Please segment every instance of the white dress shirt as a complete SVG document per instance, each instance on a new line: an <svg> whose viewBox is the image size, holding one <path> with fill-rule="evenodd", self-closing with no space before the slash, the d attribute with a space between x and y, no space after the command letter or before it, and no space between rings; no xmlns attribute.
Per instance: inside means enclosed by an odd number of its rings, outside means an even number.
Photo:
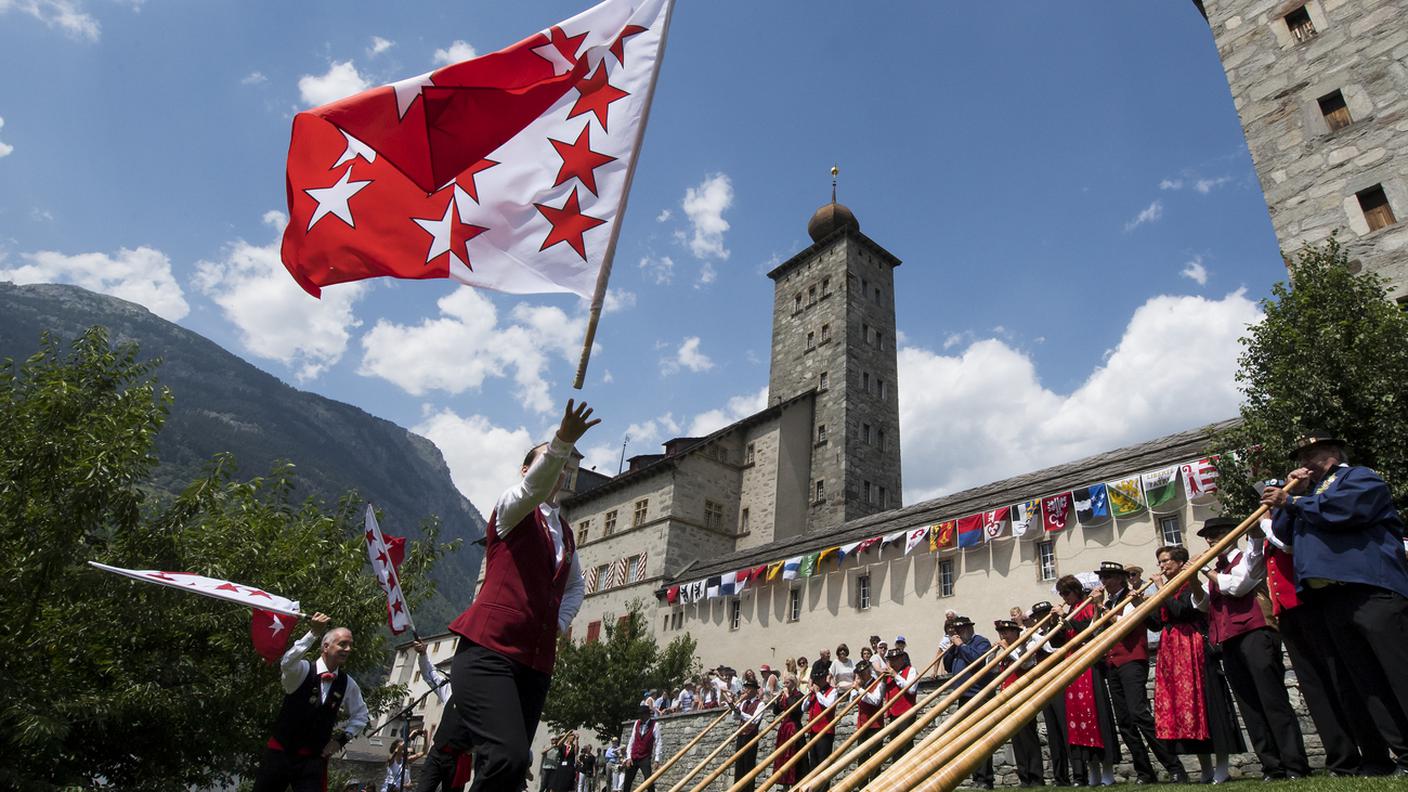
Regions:
<svg viewBox="0 0 1408 792"><path fill-rule="evenodd" d="M495 506L496 528L499 536L506 536L536 507L544 519L554 546L554 563L561 564L565 551L565 531L557 506L545 502L560 477L572 450L572 446L554 436L544 453L539 454L521 480L502 494ZM567 583L559 609L558 622L559 632L566 633L582 604L585 592L584 580L576 552L571 557Z"/></svg>
<svg viewBox="0 0 1408 792"><path fill-rule="evenodd" d="M446 678L441 675L430 660L427 652L426 654L419 654L419 666L422 676L426 681L442 704L448 703L452 691L451 686Z"/></svg>
<svg viewBox="0 0 1408 792"><path fill-rule="evenodd" d="M654 736L653 753L653 763L659 763L662 757L663 740L661 734L660 725L657 720L652 726L652 731ZM629 761L629 757L633 755L634 750L634 746L639 728L640 721L638 719L632 726L626 748L625 755L625 761Z"/></svg>
<svg viewBox="0 0 1408 792"><path fill-rule="evenodd" d="M282 687L287 694L295 693L311 671L320 674L330 671L321 656L313 663L302 658L314 645L318 637L310 631L295 642L283 655L280 662ZM350 737L355 736L368 724L369 714L358 684L351 676L347 674L347 683L343 701L349 717L338 726ZM332 684L332 680L321 680L320 685L320 700L325 703Z"/></svg>
<svg viewBox="0 0 1408 792"><path fill-rule="evenodd" d="M1226 571L1217 573L1218 589L1224 596L1239 597L1252 593L1265 578L1266 573L1263 543L1259 541L1250 541L1250 546ZM1201 594L1196 590L1191 593L1192 604L1200 610L1207 610L1209 605L1206 587ZM1236 553L1236 544L1229 552Z"/></svg>

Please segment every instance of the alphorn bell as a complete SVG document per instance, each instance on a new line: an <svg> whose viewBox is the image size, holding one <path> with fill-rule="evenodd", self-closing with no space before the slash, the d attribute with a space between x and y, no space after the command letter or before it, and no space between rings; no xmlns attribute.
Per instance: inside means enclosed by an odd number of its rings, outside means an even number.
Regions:
<svg viewBox="0 0 1408 792"><path fill-rule="evenodd" d="M962 684L955 688L923 715L916 715L915 720L905 730L864 762L835 786L834 792L846 792L860 785L913 739L931 723L941 717L944 711L966 691L982 681L984 673L967 674ZM981 696L975 695L949 718L944 721L922 741L910 748L910 752L922 750L967 715L974 703L981 700ZM990 653L984 656L990 659L983 663L999 662L1008 656L1033 635L1056 614L1051 613L1019 635L1019 642L1010 647L994 646L990 652L997 652L996 657ZM831 775L844 768L844 764L839 768L834 766Z"/></svg>
<svg viewBox="0 0 1408 792"><path fill-rule="evenodd" d="M946 791L955 789L986 754L991 752L1091 665L1134 628L1142 629L1146 619L1205 566L1238 541L1243 534L1267 512L1267 507L1262 505L1234 529L1217 541L1194 562L1188 563L1162 588L1096 638L1056 673L1027 688L1025 695L1010 700L1002 707L967 729L936 755L904 763L892 777L871 787L878 792L894 792L917 789L926 792Z"/></svg>
<svg viewBox="0 0 1408 792"><path fill-rule="evenodd" d="M680 792L687 782L701 770L728 745L739 736L748 725L747 720L733 732L724 738L704 759L689 770L668 792ZM724 714L730 714L735 711L731 703ZM770 706L772 700L761 702L759 706ZM642 788L646 788L643 784Z"/></svg>
<svg viewBox="0 0 1408 792"><path fill-rule="evenodd" d="M726 709L715 720L710 723L659 767L654 770L649 777L640 782L640 788L648 788L685 755L690 750L702 740L704 736L727 717L731 711Z"/></svg>
<svg viewBox="0 0 1408 792"><path fill-rule="evenodd" d="M852 754L845 753L858 739L865 737L865 730L878 719L883 718L888 710L885 701L872 716L863 723L858 720L855 731L819 766L813 769L794 786L799 789L805 789L813 781L839 762L843 762L837 772L849 764L857 756L866 749L872 739L881 739L893 731L897 724L908 720L921 706L932 698L933 692L923 700L917 703L914 708L873 735ZM916 674L915 684L938 664L942 657L936 657L930 664ZM958 680L954 677L946 681L936 692L942 692ZM831 778L836 773L830 773L823 780ZM987 657L995 650L991 650L982 657Z"/></svg>
<svg viewBox="0 0 1408 792"><path fill-rule="evenodd" d="M764 735L777 727L806 699L800 695L796 701L759 731L746 743L702 781L691 789L690 792L702 792L729 768L734 765L743 754L754 746L758 744ZM707 764L707 757L693 773Z"/></svg>
<svg viewBox="0 0 1408 792"><path fill-rule="evenodd" d="M973 723L983 718L1004 702L1017 695L1026 686L1057 667L1063 660L1072 655L1080 644L1097 633L1115 616L1115 612L1107 612L1094 619L1084 629L1055 652L1043 660L1033 669L1022 675L1009 688L998 690L997 694L985 700L981 697L976 697L968 703L981 702L978 707L959 713L921 741L905 759L904 764L909 764L924 757L933 755L956 738L951 737L942 745L938 744L938 738L952 731L962 733ZM1072 609L1072 613L1080 611L1098 599L1098 593L1093 592L1080 605ZM875 779L877 783L883 778L892 777L899 762Z"/></svg>
<svg viewBox="0 0 1408 792"><path fill-rule="evenodd" d="M804 756L808 750L826 734L827 728L815 734L786 762L762 783L763 790L770 789L774 782L794 767ZM829 727L834 735L835 726L847 714L860 703L861 698L868 694L883 681L884 677L877 677L857 696L852 700L832 718L832 723ZM834 705L840 702L840 694L838 690L838 698Z"/></svg>

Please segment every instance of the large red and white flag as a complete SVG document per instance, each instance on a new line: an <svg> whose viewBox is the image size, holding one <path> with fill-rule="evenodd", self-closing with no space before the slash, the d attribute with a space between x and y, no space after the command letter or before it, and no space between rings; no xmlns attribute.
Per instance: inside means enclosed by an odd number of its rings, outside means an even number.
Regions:
<svg viewBox="0 0 1408 792"><path fill-rule="evenodd" d="M259 588L189 573L152 570L132 570L89 561L90 565L99 569L149 583L171 587L205 596L228 601L253 608L251 623L251 639L256 651L270 663L274 662L283 652L292 633L292 628L303 615L298 602L270 593Z"/></svg>
<svg viewBox="0 0 1408 792"><path fill-rule="evenodd" d="M380 529L372 507L369 503L366 508L364 536L368 557L379 586L387 596L387 615L388 625L393 634L400 634L409 628L414 629L409 610L402 593L398 571L405 540L399 537L384 537Z"/></svg>
<svg viewBox="0 0 1408 792"><path fill-rule="evenodd" d="M286 172L290 220L282 243L282 259L297 283L316 297L323 286L373 277L446 278L512 293L571 292L590 298L624 207L661 59L672 0L609 0L503 50L363 92L295 116Z"/></svg>

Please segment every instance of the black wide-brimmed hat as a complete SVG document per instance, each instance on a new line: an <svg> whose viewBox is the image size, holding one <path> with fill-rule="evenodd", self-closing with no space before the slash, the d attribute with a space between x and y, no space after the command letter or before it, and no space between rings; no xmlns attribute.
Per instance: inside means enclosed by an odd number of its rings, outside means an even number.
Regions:
<svg viewBox="0 0 1408 792"><path fill-rule="evenodd" d="M1216 538L1224 535L1241 523L1237 518L1221 516L1211 518L1205 521L1202 526L1197 532L1198 536L1204 538Z"/></svg>
<svg viewBox="0 0 1408 792"><path fill-rule="evenodd" d="M1127 575L1126 571L1122 563L1110 561L1102 561L1099 568L1095 571L1098 576L1111 575Z"/></svg>
<svg viewBox="0 0 1408 792"><path fill-rule="evenodd" d="M1041 601L1034 604L1031 608L1031 616L1034 618L1039 618L1045 615L1051 611L1053 607L1049 601Z"/></svg>
<svg viewBox="0 0 1408 792"><path fill-rule="evenodd" d="M1323 445L1331 445L1343 448L1347 446L1347 442L1322 429L1311 431L1296 439L1288 453L1288 458L1294 460L1303 452L1313 447Z"/></svg>
<svg viewBox="0 0 1408 792"><path fill-rule="evenodd" d="M758 689L760 685L755 681L750 681L752 680L741 683L743 688L747 688Z"/></svg>
<svg viewBox="0 0 1408 792"><path fill-rule="evenodd" d="M999 619L994 622L995 629L999 631L1007 630L1016 631L1021 629L1017 622L1009 619Z"/></svg>
<svg viewBox="0 0 1408 792"><path fill-rule="evenodd" d="M817 660L813 662L810 672L811 678L824 677L830 673L830 663L822 660Z"/></svg>
<svg viewBox="0 0 1408 792"><path fill-rule="evenodd" d="M947 626L954 629L965 627L970 627L975 625L969 617L959 615L950 621Z"/></svg>

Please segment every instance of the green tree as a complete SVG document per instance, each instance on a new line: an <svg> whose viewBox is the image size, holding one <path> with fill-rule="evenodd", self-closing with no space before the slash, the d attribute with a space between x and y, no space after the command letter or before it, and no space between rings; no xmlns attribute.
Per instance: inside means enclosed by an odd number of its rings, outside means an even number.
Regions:
<svg viewBox="0 0 1408 792"><path fill-rule="evenodd" d="M360 534L360 504L351 493L330 511L313 502L290 503L290 469L245 482L231 479L229 457L214 459L208 473L170 503L151 503L142 486L155 461L150 450L172 396L155 385L155 363L138 363L134 346L114 349L97 327L76 340L67 356L47 337L40 351L20 367L8 360L0 373L0 674L7 684L0 686L0 787L31 789L106 785L123 789L166 789L200 786L251 771L282 695L275 669L265 665L250 646L248 609L104 574L85 565L91 559L120 566L190 571L265 587L330 615L353 630L357 643L349 670L360 679L372 707L400 691L371 684L386 660L385 601L367 569ZM426 540L409 547L402 577L413 603L430 595L425 573L444 548L435 541L437 526L428 525Z"/></svg>
<svg viewBox="0 0 1408 792"><path fill-rule="evenodd" d="M1237 379L1245 395L1240 424L1213 436L1212 451L1219 454L1219 496L1228 514L1247 514L1256 507L1262 479L1284 476L1290 464L1285 456L1301 433L1323 428L1348 441L1352 462L1373 467L1388 481L1400 510L1408 505L1408 351L1408 316L1387 298L1382 278L1371 274L1352 274L1344 251L1333 238L1323 246L1303 248L1292 265L1290 282L1278 283L1261 305L1266 318L1245 336Z"/></svg>
<svg viewBox="0 0 1408 792"><path fill-rule="evenodd" d="M635 601L617 623L605 623L603 639L575 644L564 636L559 640L557 662L543 718L556 731L590 727L603 742L620 733L622 723L636 717L643 689L676 689L699 669L695 640L687 634L675 638L662 651L648 629L641 602Z"/></svg>

